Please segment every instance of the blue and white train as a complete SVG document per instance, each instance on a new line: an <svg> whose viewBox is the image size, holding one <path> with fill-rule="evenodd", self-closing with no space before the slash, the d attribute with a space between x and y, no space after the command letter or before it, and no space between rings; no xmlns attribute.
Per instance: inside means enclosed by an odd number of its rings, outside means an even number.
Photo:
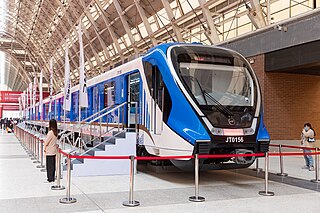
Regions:
<svg viewBox="0 0 320 213"><path fill-rule="evenodd" d="M88 80L88 91L89 107L81 110L81 120L97 112L110 105L128 102L124 115L124 121L129 126L135 124L134 116L136 109L138 114L139 138L136 153L145 155L166 156L170 155L215 154L249 153L266 152L269 147L270 138L263 121L263 113L261 93L257 78L251 67L244 57L234 51L220 47L197 44L173 43L159 45L148 51L145 55ZM254 157L245 158L201 159L202 169L219 169L242 168L250 166L254 162ZM53 97L51 115L48 114L49 98L44 100L44 111L42 116L46 121L50 117L59 121L63 120L63 92ZM78 115L78 104L79 84L71 88L72 96L72 108L70 112L66 112L66 121L71 122L77 121ZM174 165L183 169L192 167L192 161L188 159L172 160ZM31 115L30 120L39 120L41 114L37 111ZM103 122L107 122L104 117ZM112 118L108 122L113 122Z"/></svg>

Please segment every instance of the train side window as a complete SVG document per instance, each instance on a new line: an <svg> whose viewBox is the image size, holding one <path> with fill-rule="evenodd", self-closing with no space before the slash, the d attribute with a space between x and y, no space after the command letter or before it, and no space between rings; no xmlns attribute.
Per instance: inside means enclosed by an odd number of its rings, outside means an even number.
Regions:
<svg viewBox="0 0 320 213"><path fill-rule="evenodd" d="M97 113L99 110L99 99L98 86L96 86L94 87L93 88L92 96L93 100L93 113Z"/></svg>
<svg viewBox="0 0 320 213"><path fill-rule="evenodd" d="M106 107L111 106L115 104L115 83L116 82L112 81L107 83L104 85L104 107Z"/></svg>
<svg viewBox="0 0 320 213"><path fill-rule="evenodd" d="M149 90L150 91L151 91L152 85L152 81L153 67L151 63L145 62L144 63L144 72L146 77L147 83ZM151 95L153 95L152 93Z"/></svg>
<svg viewBox="0 0 320 213"><path fill-rule="evenodd" d="M148 87L152 97L163 113L163 122L167 122L171 109L172 105L172 101L167 88L163 80L163 78L158 66L152 64L147 62L144 62L144 70L147 81ZM162 104L165 103L167 104Z"/></svg>

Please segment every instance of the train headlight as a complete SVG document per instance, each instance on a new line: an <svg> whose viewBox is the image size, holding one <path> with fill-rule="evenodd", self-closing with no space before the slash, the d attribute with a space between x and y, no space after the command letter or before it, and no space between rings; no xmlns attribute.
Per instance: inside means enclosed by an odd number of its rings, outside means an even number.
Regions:
<svg viewBox="0 0 320 213"><path fill-rule="evenodd" d="M243 129L244 136L245 135L253 135L255 131L254 130L253 128L247 128Z"/></svg>
<svg viewBox="0 0 320 213"><path fill-rule="evenodd" d="M220 136L224 135L224 133L223 129L219 128L215 128L213 127L211 131L213 135L222 135Z"/></svg>

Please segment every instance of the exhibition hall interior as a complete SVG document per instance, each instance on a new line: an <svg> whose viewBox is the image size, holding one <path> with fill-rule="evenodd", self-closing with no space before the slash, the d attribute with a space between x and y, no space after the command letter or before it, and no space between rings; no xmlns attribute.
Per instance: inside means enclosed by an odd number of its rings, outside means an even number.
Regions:
<svg viewBox="0 0 320 213"><path fill-rule="evenodd" d="M86 213L169 212L176 213L195 212L248 213L319 212L320 173L320 116L320 0L0 0L0 212L25 213L59 212Z"/></svg>

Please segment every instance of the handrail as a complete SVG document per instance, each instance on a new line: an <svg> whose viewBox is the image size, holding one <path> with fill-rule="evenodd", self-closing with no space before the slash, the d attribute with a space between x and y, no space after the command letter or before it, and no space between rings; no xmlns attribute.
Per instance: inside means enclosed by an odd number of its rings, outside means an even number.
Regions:
<svg viewBox="0 0 320 213"><path fill-rule="evenodd" d="M92 147L84 152L85 153L83 153L78 156L82 156L86 154L90 151L96 148L102 144L106 143L107 142L113 138L117 138L115 137L119 135L122 133L128 131L125 129L119 132L114 135L111 136L107 139L106 140L99 143L93 147Z"/></svg>
<svg viewBox="0 0 320 213"><path fill-rule="evenodd" d="M73 131L77 130L89 125L90 124L99 119L109 114L119 108L125 105L126 104L128 103L126 102L125 102L121 104L108 111L101 115L95 118L89 122L82 124L77 124L78 126L77 125L75 130L74 128ZM65 135L63 135L60 137L67 137L71 135L73 133L71 132ZM59 134L61 135L61 133Z"/></svg>
<svg viewBox="0 0 320 213"><path fill-rule="evenodd" d="M103 109L88 117L81 121L80 122L80 126L82 122L86 122L86 121L91 119L93 117L98 116L96 115L100 114L105 111L110 109L111 108L115 106L116 105L113 105L109 106ZM58 134L61 135L65 133L66 131L67 133L67 130L64 130Z"/></svg>
<svg viewBox="0 0 320 213"><path fill-rule="evenodd" d="M87 142L88 143L92 142L98 138L99 138L104 134L109 133L115 129L117 128L115 127L114 127L110 129L102 133L103 134L100 133L101 136L96 136L92 139Z"/></svg>
<svg viewBox="0 0 320 213"><path fill-rule="evenodd" d="M101 115L95 118L89 122L88 123L84 123L81 127L81 125L76 128L76 130L79 129L83 129L82 128L89 125L95 121L109 114L118 109L127 104L127 102L123 102L123 103L117 106ZM69 132L68 134L63 134L60 139L59 142L61 142L61 140L71 135L75 131L75 129L73 129L73 132Z"/></svg>

